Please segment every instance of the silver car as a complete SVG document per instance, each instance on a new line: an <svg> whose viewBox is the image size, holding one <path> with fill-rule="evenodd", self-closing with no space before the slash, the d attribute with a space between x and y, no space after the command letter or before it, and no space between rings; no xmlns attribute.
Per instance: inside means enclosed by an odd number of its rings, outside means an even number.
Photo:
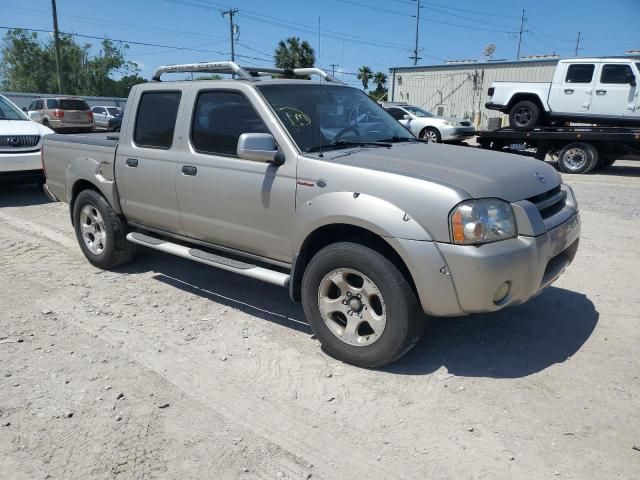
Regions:
<svg viewBox="0 0 640 480"><path fill-rule="evenodd" d="M112 106L95 106L91 108L96 127L105 129L111 131L115 131L120 130L123 112L120 107Z"/></svg>
<svg viewBox="0 0 640 480"><path fill-rule="evenodd" d="M475 129L469 120L451 118L449 117L439 117L424 109L412 105L404 104L386 103L382 105L393 117L408 128L413 133L420 138L434 143L462 141L475 135Z"/></svg>

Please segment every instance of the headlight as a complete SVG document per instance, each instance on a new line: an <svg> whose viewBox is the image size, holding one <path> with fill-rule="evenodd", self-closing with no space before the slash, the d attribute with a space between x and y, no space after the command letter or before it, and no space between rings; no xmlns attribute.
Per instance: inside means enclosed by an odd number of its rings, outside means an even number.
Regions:
<svg viewBox="0 0 640 480"><path fill-rule="evenodd" d="M446 120L443 120L443 124L449 126L455 125L454 124L454 123L450 121Z"/></svg>
<svg viewBox="0 0 640 480"><path fill-rule="evenodd" d="M503 200L495 199L481 199L462 202L450 213L450 229L452 242L456 244L477 244L488 243L512 238L517 235L517 229L515 219L511 205Z"/></svg>

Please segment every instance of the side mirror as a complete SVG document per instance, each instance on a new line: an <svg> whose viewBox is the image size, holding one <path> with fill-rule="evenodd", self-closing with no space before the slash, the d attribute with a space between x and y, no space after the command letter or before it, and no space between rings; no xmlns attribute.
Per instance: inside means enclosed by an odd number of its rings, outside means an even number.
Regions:
<svg viewBox="0 0 640 480"><path fill-rule="evenodd" d="M41 123L42 119L42 114L36 111L29 111L28 114L29 118L33 121L38 122L36 123Z"/></svg>
<svg viewBox="0 0 640 480"><path fill-rule="evenodd" d="M403 120L407 120L407 121L411 120L412 117L408 114L406 114L403 116Z"/></svg>
<svg viewBox="0 0 640 480"><path fill-rule="evenodd" d="M285 162L284 154L278 150L273 135L266 133L245 133L240 135L237 146L237 154L239 158L249 160L281 165Z"/></svg>

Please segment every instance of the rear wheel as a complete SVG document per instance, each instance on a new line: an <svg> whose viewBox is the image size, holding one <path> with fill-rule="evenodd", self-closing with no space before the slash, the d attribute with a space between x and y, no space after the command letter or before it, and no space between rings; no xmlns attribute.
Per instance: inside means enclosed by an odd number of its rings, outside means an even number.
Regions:
<svg viewBox="0 0 640 480"><path fill-rule="evenodd" d="M576 142L565 146L560 152L558 156L558 168L565 173L580 174L587 173L594 169L598 162L598 152L593 146L587 143L580 142Z"/></svg>
<svg viewBox="0 0 640 480"><path fill-rule="evenodd" d="M520 101L513 105L509 114L509 122L511 127L520 131L524 131L533 130L539 122L541 113L539 106L530 101Z"/></svg>
<svg viewBox="0 0 640 480"><path fill-rule="evenodd" d="M412 288L403 275L393 263L379 252L363 245L349 242L342 242L327 246L318 252L311 260L305 271L302 282L302 299L305 315L327 354L338 359L361 367L374 368L389 364L402 356L418 341L424 327L424 319L420 318L417 300Z"/></svg>
<svg viewBox="0 0 640 480"><path fill-rule="evenodd" d="M420 132L420 138L426 140L430 143L441 143L441 136L439 131L435 128L431 127L427 127Z"/></svg>
<svg viewBox="0 0 640 480"><path fill-rule="evenodd" d="M93 190L83 190L77 197L74 203L73 215L76 237L85 256L94 266L105 269L113 268L129 262L135 256L136 245L126 240L128 229L126 222L116 213L105 199L97 192Z"/></svg>

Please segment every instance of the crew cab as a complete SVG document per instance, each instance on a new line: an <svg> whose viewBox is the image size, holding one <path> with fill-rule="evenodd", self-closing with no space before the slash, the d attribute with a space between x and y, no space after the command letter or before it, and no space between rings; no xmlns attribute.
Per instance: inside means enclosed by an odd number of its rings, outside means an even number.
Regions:
<svg viewBox="0 0 640 480"><path fill-rule="evenodd" d="M302 302L306 318L326 352L344 361L364 367L377 367L397 360L415 344L426 326L422 314L448 316L495 311L527 301L553 282L572 261L578 248L580 223L575 195L553 168L535 160L489 151L428 143L418 139L362 91L345 85L319 69L242 68L231 61L159 67L151 83L137 85L130 91L119 140L54 134L45 139L43 159L47 175L46 191L51 198L68 202L78 243L89 262L106 270L133 260L137 247L143 246L289 289L290 299ZM235 74L235 80L160 82L162 74L190 72ZM318 74L320 82L305 78Z"/></svg>
<svg viewBox="0 0 640 480"><path fill-rule="evenodd" d="M489 98L485 106L489 109L498 110L509 115L510 126L521 131L529 131L540 125L556 122L571 122L591 124L625 126L640 126L640 100L638 82L640 78L640 58L591 58L569 59L558 61L552 83L493 82L488 91Z"/></svg>

